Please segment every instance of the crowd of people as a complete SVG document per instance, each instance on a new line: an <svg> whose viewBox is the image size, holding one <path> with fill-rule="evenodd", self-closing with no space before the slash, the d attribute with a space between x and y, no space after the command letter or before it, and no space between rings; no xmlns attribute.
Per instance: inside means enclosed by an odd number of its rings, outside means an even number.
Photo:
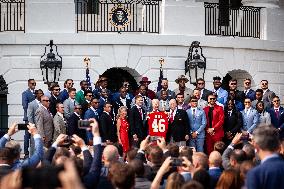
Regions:
<svg viewBox="0 0 284 189"><path fill-rule="evenodd" d="M36 89L36 81L32 79L28 80L28 89L22 93L22 101L24 112L24 121L28 125L25 131L24 159L20 160L21 147L18 143L9 139L17 130L17 123L11 125L7 133L0 140L0 188L78 188L119 188L124 189L141 188L166 188L171 189L204 188L231 189L246 188L284 188L284 181L280 178L284 172L284 163L283 159L284 149L282 142L284 135L284 109L280 105L280 98L272 91L268 89L268 80L261 80L260 88L254 91L251 87L251 79L244 79L244 91L237 90L237 80L231 78L227 91L222 86L221 77L213 77L213 90L206 89L204 79L198 79L194 90L186 87L188 80L183 74L176 79L177 89L171 91L168 87L168 80L164 77L161 82L162 89L156 93L147 87L151 82L147 77L143 77L137 91L132 91L128 81L123 82L118 91L109 91L108 86L108 78L101 76L98 81L94 90L89 89L88 82L84 80L80 82L80 91L73 88L73 79L66 79L63 91L58 84L51 84L48 91L44 92L40 89Z"/></svg>

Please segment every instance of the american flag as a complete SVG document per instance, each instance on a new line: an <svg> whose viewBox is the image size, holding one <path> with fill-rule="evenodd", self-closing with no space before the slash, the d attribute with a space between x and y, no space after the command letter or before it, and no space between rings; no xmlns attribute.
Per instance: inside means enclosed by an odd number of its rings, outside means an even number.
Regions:
<svg viewBox="0 0 284 189"><path fill-rule="evenodd" d="M161 82L162 84L163 75L163 71L162 64L164 63L164 59L161 58L159 61L161 66L160 67L160 73L159 80L157 88L157 92L161 90L162 89Z"/></svg>

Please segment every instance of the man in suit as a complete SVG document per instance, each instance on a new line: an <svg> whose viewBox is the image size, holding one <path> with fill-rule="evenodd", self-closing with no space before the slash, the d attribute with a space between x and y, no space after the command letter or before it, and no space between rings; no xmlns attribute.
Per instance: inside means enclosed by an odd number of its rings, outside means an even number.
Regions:
<svg viewBox="0 0 284 189"><path fill-rule="evenodd" d="M271 118L271 122L273 126L279 130L279 135L280 139L284 138L284 109L281 105L280 107L280 100L278 96L275 96L273 99L273 107L268 110L269 115L270 113Z"/></svg>
<svg viewBox="0 0 284 189"><path fill-rule="evenodd" d="M201 109L204 109L208 104L207 99L206 101L201 98L201 93L199 89L197 88L193 90L193 96L195 96L198 100L198 102L197 107ZM211 91L210 95L212 93ZM208 93L207 97L209 95Z"/></svg>
<svg viewBox="0 0 284 189"><path fill-rule="evenodd" d="M86 130L84 129L79 129L78 126L78 121L83 119L81 117L82 109L81 105L75 105L74 111L71 115L67 121L67 132L69 136L72 136L74 134L78 135L81 138L85 141L86 141Z"/></svg>
<svg viewBox="0 0 284 189"><path fill-rule="evenodd" d="M213 78L213 83L214 89L212 91L217 94L218 98L217 99L218 102L224 105L227 101L228 96L228 92L221 87L222 83L221 82L221 78L218 76L214 77Z"/></svg>
<svg viewBox="0 0 284 189"><path fill-rule="evenodd" d="M142 107L147 113L152 111L152 103L150 98L148 96L147 98L147 93L146 86L142 85L140 85L138 91L139 91L138 95L142 96L143 102ZM131 106L132 108L135 104L135 99L133 98L132 101Z"/></svg>
<svg viewBox="0 0 284 189"><path fill-rule="evenodd" d="M221 154L217 151L212 151L209 156L209 168L208 172L210 177L210 188L213 189L215 188L218 181L222 173L222 168L221 170L222 162L222 158Z"/></svg>
<svg viewBox="0 0 284 189"><path fill-rule="evenodd" d="M98 98L92 98L90 102L90 107L85 113L83 118L86 120L88 120L92 118L96 119L98 122L101 114L101 110L99 108L100 102ZM91 143L93 138L91 131L87 130L86 133L86 135L88 143Z"/></svg>
<svg viewBox="0 0 284 189"><path fill-rule="evenodd" d="M184 95L185 103L188 104L193 91L190 88L186 87L186 84L189 80L185 77L187 76L181 75L174 81L180 86L178 88L174 90L175 95L176 94L180 93Z"/></svg>
<svg viewBox="0 0 284 189"><path fill-rule="evenodd" d="M50 101L48 97L44 96L42 96L41 99L41 106L36 110L35 115L35 124L38 129L39 134L40 134L43 139L44 143L44 146L48 148L50 147L52 143L54 126L53 123L53 117L49 110Z"/></svg>
<svg viewBox="0 0 284 189"><path fill-rule="evenodd" d="M53 141L55 141L60 134L66 134L66 119L64 117L64 108L65 108L63 104L62 103L58 103L57 102L56 107L57 112L53 119L54 128Z"/></svg>
<svg viewBox="0 0 284 189"><path fill-rule="evenodd" d="M33 123L34 125L35 121L35 113L38 108L40 105L41 98L43 95L43 91L40 89L36 90L35 89L35 93L36 97L35 100L34 100L28 104L27 114L28 120L29 123Z"/></svg>
<svg viewBox="0 0 284 189"><path fill-rule="evenodd" d="M69 93L68 95L69 91L68 93L69 89L70 89L72 88L74 84L72 79L67 79L66 81L65 79L64 85L64 89L60 92L59 97L63 103L66 99L70 98L69 97Z"/></svg>
<svg viewBox="0 0 284 189"><path fill-rule="evenodd" d="M205 80L203 78L199 78L198 80L197 78L196 88L199 89L201 94L200 95L201 99L203 99L205 101L209 100L208 99L208 95L212 93L213 92L205 88Z"/></svg>
<svg viewBox="0 0 284 189"><path fill-rule="evenodd" d="M28 82L28 89L23 92L22 95L22 105L24 112L23 122L28 123L28 119L27 114L28 104L34 100L35 98L34 92L36 84L35 80L33 79L29 79ZM29 149L29 141L31 136L30 135L27 131L25 131L24 140L24 148L25 158L27 158L29 154L28 147Z"/></svg>
<svg viewBox="0 0 284 189"><path fill-rule="evenodd" d="M131 108L131 100L126 98L127 91L126 91L125 87L121 87L119 90L120 96L119 94L118 98L114 99L113 103L113 107L114 115L116 116L118 113L118 109L122 106L126 106L128 110Z"/></svg>
<svg viewBox="0 0 284 189"><path fill-rule="evenodd" d="M196 151L199 152L204 152L203 145L204 147L205 134L206 120L206 116L204 110L200 108L198 108L198 98L197 98L194 96L192 96L190 102L190 104L191 108L186 111L189 119L190 125L192 127L188 128L190 129L191 137L189 144L189 146L194 147L195 147Z"/></svg>
<svg viewBox="0 0 284 189"><path fill-rule="evenodd" d="M102 141L107 143L108 144L117 142L116 126L114 125L114 121L110 114L112 107L111 103L107 102L106 102L103 109L104 110L101 115L99 121L99 125L101 133Z"/></svg>
<svg viewBox="0 0 284 189"><path fill-rule="evenodd" d="M74 111L75 105L78 104L75 100L76 90L75 88L71 88L70 90L69 88L68 95L69 97L63 102L64 108L64 115L66 119L67 121L71 115Z"/></svg>
<svg viewBox="0 0 284 189"><path fill-rule="evenodd" d="M177 103L177 107L178 109L182 109L186 111L189 107L190 109L190 107L187 102L186 104L184 101L184 95L181 93L177 93L176 98Z"/></svg>
<svg viewBox="0 0 284 189"><path fill-rule="evenodd" d="M217 105L216 103L216 99L217 100L215 95L209 95L208 98L208 102L209 102L208 106L204 108L204 110L206 117L207 122L206 129L206 143L207 153L209 154L213 151L215 142L220 141L221 141L224 135L223 125L224 121L224 112L222 107Z"/></svg>
<svg viewBox="0 0 284 189"><path fill-rule="evenodd" d="M186 112L185 110L179 109L177 108L177 104L175 99L171 99L169 103L170 104L169 119L168 131L167 135L167 139L174 142L179 146L186 146L186 141L189 140L190 123Z"/></svg>
<svg viewBox="0 0 284 189"><path fill-rule="evenodd" d="M278 152L280 148L280 143L278 133L274 127L270 126L259 126L253 133L253 144L259 157L261 161L260 165L259 165L252 169L247 173L245 185L247 189L255 189L278 188L284 188L284 181L283 177L284 173L284 163L283 158L278 155Z"/></svg>
<svg viewBox="0 0 284 189"><path fill-rule="evenodd" d="M81 88L76 94L75 98L76 102L81 105L84 100L85 102L85 99L84 94L88 87L88 83L84 80L83 80L81 81L80 82L80 88Z"/></svg>
<svg viewBox="0 0 284 189"><path fill-rule="evenodd" d="M53 117L56 113L56 104L58 103L62 103L61 100L62 99L59 99L60 88L58 84L56 84L52 86L51 91L51 97L49 98L50 102L49 109Z"/></svg>
<svg viewBox="0 0 284 189"><path fill-rule="evenodd" d="M129 131L130 139L129 137L130 143L131 141L133 145L138 147L140 146L136 146L147 136L147 128L145 123L146 119L146 113L144 109L142 108L143 102L143 97L139 95L136 95L134 99L135 99L135 106L132 107L129 112L129 125L130 133Z"/></svg>
<svg viewBox="0 0 284 189"><path fill-rule="evenodd" d="M244 91L243 91L245 95L245 98L250 98L252 102L253 101L255 100L255 92L252 88L251 90L251 79L247 78L246 78L243 83L244 87Z"/></svg>
<svg viewBox="0 0 284 189"><path fill-rule="evenodd" d="M270 105L269 109L270 108L272 103L272 99L276 96L274 92L268 89L268 81L266 80L262 80L261 83L261 88L263 91L263 97L262 101L269 104Z"/></svg>
<svg viewBox="0 0 284 189"><path fill-rule="evenodd" d="M99 98L101 95L101 90L103 89L107 89L108 83L108 78L104 76L100 76L96 84L96 87L93 91L93 96ZM108 91L109 93L111 92L109 91Z"/></svg>
<svg viewBox="0 0 284 189"><path fill-rule="evenodd" d="M170 110L169 101L171 101L167 98L168 96L168 91L162 89L160 92L161 92L161 96L159 104L159 110L162 111L168 111Z"/></svg>
<svg viewBox="0 0 284 189"><path fill-rule="evenodd" d="M156 93L156 97L160 100L161 100L161 91L164 90L168 92L168 94L167 99L170 100L175 98L175 92L168 89L168 82L167 78L163 78L161 83L162 89Z"/></svg>
<svg viewBox="0 0 284 189"><path fill-rule="evenodd" d="M84 100L81 105L82 107L82 116L84 119L85 112L89 109L91 100L92 100L93 96L93 94L91 90L86 90L84 93L85 98L85 102Z"/></svg>
<svg viewBox="0 0 284 189"><path fill-rule="evenodd" d="M260 101L262 101L263 97L263 90L261 89L257 89L255 92L255 100L252 101L252 107L256 109L256 104ZM265 110L269 110L271 108L271 104L269 102L265 101L263 101L264 103L264 108Z"/></svg>
<svg viewBox="0 0 284 189"><path fill-rule="evenodd" d="M257 126L259 122L259 114L256 109L252 108L251 106L251 102L250 98L246 98L244 102L245 109L241 111L243 120L243 127L241 129L244 135L252 134L252 133Z"/></svg>
<svg viewBox="0 0 284 189"><path fill-rule="evenodd" d="M111 100L109 96L110 94L109 90L105 88L106 89L101 89L100 95L99 98L100 103L99 106L100 111L103 112L104 106L107 102L111 103Z"/></svg>
<svg viewBox="0 0 284 189"><path fill-rule="evenodd" d="M229 82L229 88L228 92L231 91L233 91L235 95L235 100L240 102L243 103L245 98L245 94L241 91L240 92L237 88L237 80L235 79L231 79Z"/></svg>

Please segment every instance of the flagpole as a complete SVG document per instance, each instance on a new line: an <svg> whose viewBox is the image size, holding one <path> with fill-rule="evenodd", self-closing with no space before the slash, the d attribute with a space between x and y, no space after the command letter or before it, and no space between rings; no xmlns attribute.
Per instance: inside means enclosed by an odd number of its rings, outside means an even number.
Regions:
<svg viewBox="0 0 284 189"><path fill-rule="evenodd" d="M89 73L89 68L91 61L90 63L90 58L89 57L85 57L84 59L84 63L86 66L86 79L88 86L88 90L92 90L90 78Z"/></svg>
<svg viewBox="0 0 284 189"><path fill-rule="evenodd" d="M161 57L159 61L160 65L160 74L157 88L157 92L161 90L162 89L161 82L162 84L163 74L163 69L164 59L162 58Z"/></svg>

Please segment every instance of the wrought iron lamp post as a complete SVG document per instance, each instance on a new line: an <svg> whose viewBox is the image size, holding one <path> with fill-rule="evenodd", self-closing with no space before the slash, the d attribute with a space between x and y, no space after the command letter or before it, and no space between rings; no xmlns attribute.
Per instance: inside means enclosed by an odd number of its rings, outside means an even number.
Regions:
<svg viewBox="0 0 284 189"><path fill-rule="evenodd" d="M52 83L56 83L59 81L60 73L60 72L62 68L62 57L58 54L57 49L57 45L53 44L53 40L50 40L50 43L45 46L45 51L40 60L40 70L41 68L44 83L49 85ZM55 50L56 54L53 53L53 46L55 46ZM50 51L48 54L47 51L47 47L50 47Z"/></svg>
<svg viewBox="0 0 284 189"><path fill-rule="evenodd" d="M189 71L190 83L196 85L197 79L199 78L203 78L204 80L204 75L206 67L206 59L203 55L202 51L202 47L199 44L201 43L197 41L193 41L189 49L188 56L185 62L185 73L186 75Z"/></svg>

